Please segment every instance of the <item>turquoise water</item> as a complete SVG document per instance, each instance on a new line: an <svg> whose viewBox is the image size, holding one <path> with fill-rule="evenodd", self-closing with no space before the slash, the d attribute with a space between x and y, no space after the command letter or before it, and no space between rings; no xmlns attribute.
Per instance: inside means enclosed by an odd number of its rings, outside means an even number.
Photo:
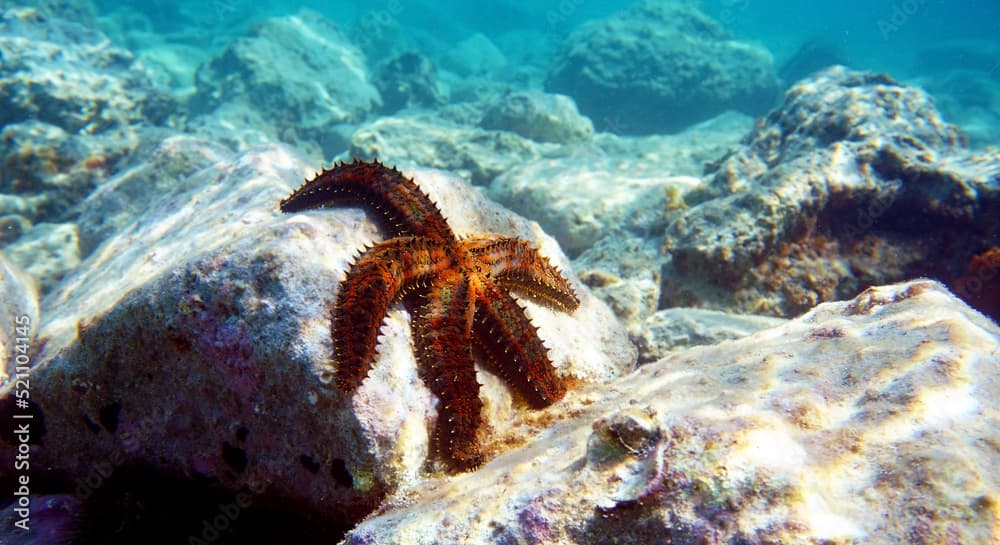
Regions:
<svg viewBox="0 0 1000 545"><path fill-rule="evenodd" d="M939 106L948 120L967 128L973 145L995 144L1000 137L1000 4L991 1L887 0L812 4L771 0L709 0L696 4L735 39L762 45L770 52L778 69L795 58L805 44L819 47L823 59L841 62L855 69L881 71L905 82L925 87L939 98ZM165 67L182 93L190 86L194 68L259 21L310 7L347 31L365 33L391 21L399 48L414 49L447 68L440 58L456 44L476 34L482 34L504 55L511 66L530 66L545 72L566 36L582 24L612 15L631 3L576 0L533 2L493 2L482 6L459 2L415 2L399 0L376 2L250 2L243 0L212 0L208 2L94 2L101 27L117 42L146 57L157 57L156 48L181 45L197 48L186 52L183 65ZM526 86L523 81L511 80L511 86ZM806 73L792 70L795 78Z"/></svg>
<svg viewBox="0 0 1000 545"><path fill-rule="evenodd" d="M924 50L956 41L980 41L992 47L1000 47L1000 4L989 0L884 0L874 1L854 0L832 3L810 3L775 0L707 0L700 3L703 10L739 38L760 42L768 46L778 57L801 42L813 39L825 40L842 48L850 55L856 68L896 71L911 69L914 58ZM134 12L148 17L154 31L165 34L192 32L208 28L237 30L266 17L292 13L303 7L312 8L340 24L349 26L370 17L393 16L415 32L430 32L443 41L461 39L471 33L480 32L492 38L501 38L505 33L527 30L542 32L557 38L588 20L609 16L630 3L626 1L595 2L586 0L572 0L529 2L494 2L481 6L463 2L417 2L398 0L375 2L250 2L246 0L211 0L207 2L94 2L99 13Z"/></svg>

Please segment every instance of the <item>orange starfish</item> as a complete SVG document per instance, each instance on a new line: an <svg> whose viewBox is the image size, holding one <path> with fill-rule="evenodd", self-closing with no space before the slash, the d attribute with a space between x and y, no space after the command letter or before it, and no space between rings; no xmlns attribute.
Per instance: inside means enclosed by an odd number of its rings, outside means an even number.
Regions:
<svg viewBox="0 0 1000 545"><path fill-rule="evenodd" d="M281 210L287 213L333 205L362 204L376 211L384 228L394 237L365 250L350 268L339 289L332 322L332 335L337 363L336 382L343 391L352 392L361 384L374 360L380 326L389 306L405 297L413 311L413 325L416 354L426 384L439 400L438 418L433 437L433 445L455 469L465 470L478 466L483 460L475 437L482 420L472 348L480 347L487 367L516 389L533 408L545 407L562 398L566 390L547 355L547 351L521 306L508 294L507 289L568 312L580 305L566 278L524 240L492 234L458 240L438 208L418 186L395 169L376 162L353 161L323 171L280 203Z"/></svg>

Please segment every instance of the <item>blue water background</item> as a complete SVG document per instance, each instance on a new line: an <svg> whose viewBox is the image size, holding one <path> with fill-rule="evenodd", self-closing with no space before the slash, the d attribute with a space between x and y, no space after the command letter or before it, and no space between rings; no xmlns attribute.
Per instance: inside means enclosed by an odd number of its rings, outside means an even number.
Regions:
<svg viewBox="0 0 1000 545"><path fill-rule="evenodd" d="M1000 48L1000 2L993 0L844 0L837 2L803 2L779 0L706 0L700 3L703 10L739 38L762 43L774 53L778 64L805 41L818 39L837 46L849 56L853 67L908 74L922 51L948 43L982 41ZM255 21L268 17L295 13L300 7L308 7L347 27L366 17L388 14L409 26L415 32L428 32L442 40L458 41L476 32L498 39L508 32L526 30L550 34L555 42L584 21L609 16L632 2L624 1L567 0L470 2L450 1L425 2L397 0L376 2L282 1L216 0L185 2L158 0L123 2L104 0L95 3L102 14L130 8L150 16L155 31L170 35L181 35L211 28L227 28L236 36ZM213 34L204 37L216 41L225 35Z"/></svg>

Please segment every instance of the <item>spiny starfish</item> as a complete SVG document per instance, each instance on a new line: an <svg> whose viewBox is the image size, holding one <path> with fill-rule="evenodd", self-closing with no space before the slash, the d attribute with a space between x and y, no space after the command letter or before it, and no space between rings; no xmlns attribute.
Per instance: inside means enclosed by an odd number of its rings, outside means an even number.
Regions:
<svg viewBox="0 0 1000 545"><path fill-rule="evenodd" d="M405 298L413 309L412 322L416 355L425 382L439 400L438 417L433 436L433 446L455 469L467 471L483 461L477 442L482 410L472 348L481 348L485 365L518 391L531 407L542 408L562 398L566 391L525 311L506 290L512 290L560 310L573 311L580 303L563 275L524 240L493 234L458 239L433 201L410 179L378 162L356 160L319 173L280 203L281 210L287 213L335 205L363 204L377 213L384 229L393 237L366 250L354 262L339 287L331 327L337 365L335 375L338 388L350 394L363 382L375 358L380 325L390 305Z"/></svg>

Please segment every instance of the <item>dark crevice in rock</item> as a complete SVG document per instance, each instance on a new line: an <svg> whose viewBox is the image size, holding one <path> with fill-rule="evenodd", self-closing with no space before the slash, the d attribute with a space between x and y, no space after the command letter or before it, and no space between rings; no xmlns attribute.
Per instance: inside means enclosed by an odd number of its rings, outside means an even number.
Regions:
<svg viewBox="0 0 1000 545"><path fill-rule="evenodd" d="M319 472L320 468L320 464L318 463L310 456L304 454L299 457L299 461L302 466L308 471L315 474Z"/></svg>
<svg viewBox="0 0 1000 545"><path fill-rule="evenodd" d="M221 448L223 459L229 467L236 471L241 473L246 469L248 462L247 454L245 450L234 446L227 442L223 442Z"/></svg>
<svg viewBox="0 0 1000 545"><path fill-rule="evenodd" d="M118 402L114 402L99 408L99 420L104 429L113 434L117 429L119 421L119 416L121 409L121 404Z"/></svg>
<svg viewBox="0 0 1000 545"><path fill-rule="evenodd" d="M339 517L317 517L291 499L264 494L255 495L247 491L235 492L224 489L214 478L186 479L145 466L125 465L120 467L85 498L77 498L72 507L72 527L59 529L61 534L71 535L73 545L121 545L137 543L156 545L199 543L252 545L258 544L293 543L304 545L336 543L371 507L345 506ZM45 520L38 520L38 530L44 530Z"/></svg>
<svg viewBox="0 0 1000 545"><path fill-rule="evenodd" d="M354 485L353 477L347 467L346 463L343 459L337 458L331 464L331 473L335 480L338 484L347 488L352 488Z"/></svg>

